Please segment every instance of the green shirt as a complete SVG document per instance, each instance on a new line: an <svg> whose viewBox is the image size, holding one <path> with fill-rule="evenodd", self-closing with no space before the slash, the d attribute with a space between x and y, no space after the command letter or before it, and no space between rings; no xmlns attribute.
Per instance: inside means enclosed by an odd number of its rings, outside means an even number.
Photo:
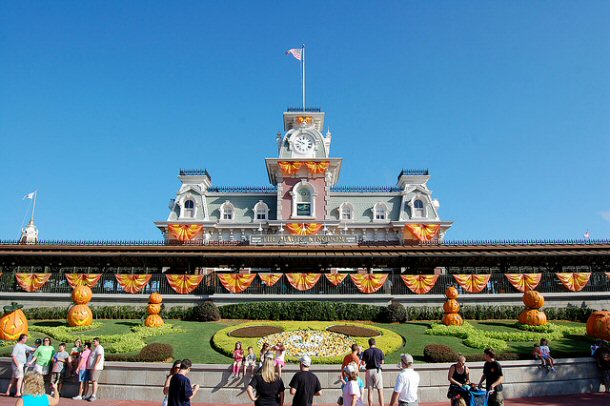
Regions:
<svg viewBox="0 0 610 406"><path fill-rule="evenodd" d="M55 350L53 346L39 346L34 353L34 357L36 357L36 364L43 366L49 366L53 357L55 354Z"/></svg>

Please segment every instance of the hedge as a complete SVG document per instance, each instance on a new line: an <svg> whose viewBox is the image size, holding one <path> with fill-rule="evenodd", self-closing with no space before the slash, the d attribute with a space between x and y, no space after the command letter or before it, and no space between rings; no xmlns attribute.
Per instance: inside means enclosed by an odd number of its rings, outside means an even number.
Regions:
<svg viewBox="0 0 610 406"><path fill-rule="evenodd" d="M309 301L294 301L290 302L259 302L231 305L227 305L220 307L220 312L223 319L273 320L318 321L353 320L378 320L383 308L378 306L354 304L337 302Z"/></svg>

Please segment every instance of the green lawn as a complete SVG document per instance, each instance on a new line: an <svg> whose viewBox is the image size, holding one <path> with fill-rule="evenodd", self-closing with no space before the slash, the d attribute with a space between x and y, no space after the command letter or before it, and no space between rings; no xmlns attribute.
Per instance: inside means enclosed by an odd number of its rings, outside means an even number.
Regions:
<svg viewBox="0 0 610 406"><path fill-rule="evenodd" d="M173 320L167 322L186 331L182 333L151 337L144 340L148 343L159 342L171 344L174 348L175 359L189 358L196 363L227 364L231 362L230 358L214 350L211 345L212 336L219 330L230 325L241 323L237 320L227 320L205 323ZM381 327L389 329L402 336L405 341L405 345L397 351L386 356L386 363L397 363L401 353L406 352L413 354L417 361L423 361L423 348L430 343L447 345L466 356L480 355L482 350L465 346L460 338L448 336L434 336L425 334L426 329L430 326L432 322L410 322L403 324L377 324ZM583 356L588 354L591 340L584 336L568 336L550 343L554 357ZM131 328L141 324L141 320L102 320L104 326L84 333L74 333L74 339L81 334L89 335L131 334ZM481 330L512 332L516 331L513 320L493 320L491 321L469 321L472 325ZM509 352L522 353L524 358L528 358L533 346L533 342L509 342ZM65 324L61 321L32 321L31 325L48 326L60 326ZM565 322L556 322L558 324L574 327L583 327L585 323ZM2 347L0 351L0 356L10 356L11 347ZM43 334L32 331L29 344L33 344L34 338L41 338ZM54 345L58 344L57 340L53 340Z"/></svg>

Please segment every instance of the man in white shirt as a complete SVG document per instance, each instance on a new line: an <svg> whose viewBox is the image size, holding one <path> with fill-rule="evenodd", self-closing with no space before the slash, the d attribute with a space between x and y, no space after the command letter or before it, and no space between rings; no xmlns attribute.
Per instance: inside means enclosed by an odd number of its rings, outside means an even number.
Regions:
<svg viewBox="0 0 610 406"><path fill-rule="evenodd" d="M24 368L27 361L27 353L34 351L34 348L30 347L25 344L28 338L28 334L21 334L18 339L17 343L15 345L11 354L12 361L11 363L12 375L11 380L5 393L5 396L10 396L11 389L14 385L16 389L15 397L20 397L21 393L22 381L24 377Z"/></svg>
<svg viewBox="0 0 610 406"><path fill-rule="evenodd" d="M419 375L413 368L414 359L410 354L401 354L401 366L402 370L398 376L391 399L390 406L393 406L397 404L400 406L418 406L418 387L420 379Z"/></svg>
<svg viewBox="0 0 610 406"><path fill-rule="evenodd" d="M95 337L93 340L93 348L88 361L87 369L90 375L90 380L92 383L92 395L84 399L92 402L93 401L97 400L97 396L98 382L99 378L104 367L104 362L105 352L103 347L101 346L99 337Z"/></svg>

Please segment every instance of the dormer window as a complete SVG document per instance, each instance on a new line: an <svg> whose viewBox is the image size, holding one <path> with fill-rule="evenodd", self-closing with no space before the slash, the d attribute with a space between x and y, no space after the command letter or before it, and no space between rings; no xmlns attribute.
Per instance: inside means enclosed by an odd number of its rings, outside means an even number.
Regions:
<svg viewBox="0 0 610 406"><path fill-rule="evenodd" d="M254 216L255 220L268 220L268 216L269 210L268 205L261 200L259 200L259 202L255 205L254 210Z"/></svg>
<svg viewBox="0 0 610 406"><path fill-rule="evenodd" d="M373 219L378 222L385 221L388 219L388 210L386 204L382 202L378 202L380 203L376 203L373 209L373 213L374 215Z"/></svg>
<svg viewBox="0 0 610 406"><path fill-rule="evenodd" d="M221 221L233 221L234 219L234 206L228 201L224 201L226 202L221 205L220 212L221 216L220 217Z"/></svg>
<svg viewBox="0 0 610 406"><path fill-rule="evenodd" d="M193 200L187 200L184 202L184 206L183 217L188 218L194 218L195 216L195 206Z"/></svg>
<svg viewBox="0 0 610 406"><path fill-rule="evenodd" d="M292 209L292 217L313 217L315 212L315 201L316 195L313 186L304 180L295 185L291 192L293 205Z"/></svg>
<svg viewBox="0 0 610 406"><path fill-rule="evenodd" d="M426 213L424 204L422 200L418 199L416 199L413 204L414 210L414 217L426 217Z"/></svg>
<svg viewBox="0 0 610 406"><path fill-rule="evenodd" d="M339 209L340 215L340 220L343 221L349 221L353 220L353 207L350 203L346 202L345 202L343 203L342 203Z"/></svg>

